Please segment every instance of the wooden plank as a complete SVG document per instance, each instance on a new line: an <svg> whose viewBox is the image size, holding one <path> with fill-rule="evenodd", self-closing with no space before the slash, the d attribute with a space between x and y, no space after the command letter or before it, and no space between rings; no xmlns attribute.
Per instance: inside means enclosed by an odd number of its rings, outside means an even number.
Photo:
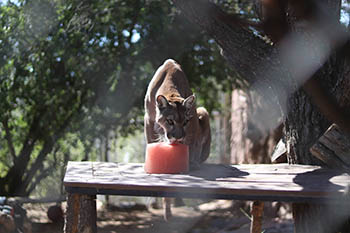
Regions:
<svg viewBox="0 0 350 233"><path fill-rule="evenodd" d="M341 199L346 189L350 182L350 175L333 170L321 168L317 166L301 165L276 164L272 165L268 164L262 165L231 165L233 166L207 164L202 166L199 170L185 174L148 174L144 172L143 164L126 164L91 162L69 162L64 180L64 184L69 192L76 192L77 188L101 194L104 192L111 194L119 194L123 195L134 194L138 192L155 196L170 196L175 195L209 197L221 197L230 196L240 198L251 197L264 199L293 200L325 199L332 200Z"/></svg>
<svg viewBox="0 0 350 233"><path fill-rule="evenodd" d="M329 128L310 149L311 154L318 158L330 167L335 168L350 169L350 144L349 135L342 131L337 125L333 124Z"/></svg>

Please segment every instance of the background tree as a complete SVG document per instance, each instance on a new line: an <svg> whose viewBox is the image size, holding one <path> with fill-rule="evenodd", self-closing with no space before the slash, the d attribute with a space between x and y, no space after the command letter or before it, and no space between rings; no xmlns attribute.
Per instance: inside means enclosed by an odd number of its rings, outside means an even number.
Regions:
<svg viewBox="0 0 350 233"><path fill-rule="evenodd" d="M200 33L200 30L187 23L184 18L175 13L175 8L166 1L143 1L139 0L127 1L119 0L107 1L53 1L45 0L31 1L21 0L14 3L8 2L0 6L0 42L2 46L0 59L0 195L29 195L43 178L55 176L69 159L96 159L96 139L102 139L112 130L117 137L143 128L143 99L146 87L157 67L170 57L176 59L182 64L199 99L199 104L203 104L210 110L218 107L217 90L230 88L235 79L230 79L229 70L224 64L214 41Z"/></svg>

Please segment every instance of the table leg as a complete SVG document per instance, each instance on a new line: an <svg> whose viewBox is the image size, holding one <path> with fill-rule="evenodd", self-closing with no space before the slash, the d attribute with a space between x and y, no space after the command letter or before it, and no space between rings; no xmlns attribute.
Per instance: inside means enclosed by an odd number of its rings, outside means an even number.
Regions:
<svg viewBox="0 0 350 233"><path fill-rule="evenodd" d="M96 196L94 195L74 194L68 193L67 202L67 207L65 220L64 233L81 233L85 232L92 233L97 233L96 216Z"/></svg>
<svg viewBox="0 0 350 233"><path fill-rule="evenodd" d="M250 233L261 233L262 223L262 219L264 204L264 202L260 201L254 201L251 206L251 224Z"/></svg>

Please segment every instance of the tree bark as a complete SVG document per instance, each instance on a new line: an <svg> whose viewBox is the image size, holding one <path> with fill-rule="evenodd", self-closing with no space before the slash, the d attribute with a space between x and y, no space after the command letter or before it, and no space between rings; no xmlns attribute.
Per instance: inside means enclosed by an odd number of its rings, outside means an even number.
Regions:
<svg viewBox="0 0 350 233"><path fill-rule="evenodd" d="M66 212L64 231L66 233L97 233L97 227L96 222L97 218L96 209L96 196L85 195L75 194L68 194L67 203L67 214Z"/></svg>
<svg viewBox="0 0 350 233"><path fill-rule="evenodd" d="M331 123L322 115L317 107L312 103L311 99L303 90L299 90L292 95L288 102L288 113L285 124L285 134L287 151L287 155L290 163L307 164L326 166L326 165L310 153L310 148L326 130ZM316 232L323 233L338 232L342 227L344 232L350 232L349 224L346 227L346 220L349 216L346 203L340 204L319 205L306 203L300 204L293 204L293 216L295 223L295 231L299 233L309 233ZM333 53L326 61L326 63L314 74L312 78L318 81L328 93L333 102L338 103L341 107L345 107L350 103L341 99L345 96L349 97L349 92L345 90L350 88L345 84L349 84L349 76L344 74L344 70L348 69L344 64L345 58ZM318 36L309 31L305 31L303 27L294 21L296 17L294 11L289 11L290 22L294 25L294 33L299 34L305 39L306 46L311 48L309 51L315 55L315 59L319 59L318 54L320 48L315 48L314 43ZM339 15L340 7L340 1L331 1L325 0L320 2L333 15ZM324 15L325 19L328 16Z"/></svg>
<svg viewBox="0 0 350 233"><path fill-rule="evenodd" d="M303 204L297 204L293 203L293 215L295 227L295 232L300 233L300 232L304 233L337 233L339 232L344 233L349 232L350 223L349 222L349 204L341 205L326 205L305 203Z"/></svg>

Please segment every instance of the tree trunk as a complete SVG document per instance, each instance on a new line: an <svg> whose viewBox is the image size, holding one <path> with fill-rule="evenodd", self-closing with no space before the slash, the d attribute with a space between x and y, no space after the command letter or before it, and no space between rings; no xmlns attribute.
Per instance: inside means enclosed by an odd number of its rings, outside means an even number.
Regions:
<svg viewBox="0 0 350 233"><path fill-rule="evenodd" d="M326 130L331 123L320 113L318 108L313 104L309 96L304 91L300 90L292 95L288 102L288 113L285 126L285 135L288 159L290 163L307 164L327 166L310 153L310 148ZM348 205L325 205L308 204L293 204L293 215L295 222L295 231L299 233L309 233L316 232L321 233L338 232L342 227L344 232L349 232L350 228L346 224L346 220L349 216L349 212L347 211ZM348 65L344 62L344 58L335 54L328 59L321 69L316 72L312 78L319 80L324 90L327 90L329 95L342 107L349 106L349 101L344 101L344 98L349 100L349 76L345 75L344 71L349 69ZM311 48L314 42L315 35L309 34L305 35L305 33L297 24L294 27L296 33L302 33L307 43ZM340 1L324 1L328 10L339 13L340 9ZM293 11L289 15L293 24ZM316 54L319 51L312 51Z"/></svg>
<svg viewBox="0 0 350 233"><path fill-rule="evenodd" d="M326 130L330 124L325 118L311 102L309 97L302 91L298 91L290 99L289 104L290 110L287 118L285 130L286 144L288 149L287 154L290 163L307 164L327 166L311 154L309 150L317 140ZM346 213L345 208L350 208L346 205L323 205L301 204L293 204L293 214L295 222L295 228L297 233L311 233L316 232L321 233L336 232L344 223L345 216L338 213ZM317 77L327 86L339 87L335 90L341 92L339 82L344 82L336 74L340 72L340 66L335 64L331 66L325 66L326 68L318 72ZM346 232L350 232L350 228L346 228ZM326 90L332 90L330 87ZM349 218L349 211L347 215Z"/></svg>
<svg viewBox="0 0 350 233"><path fill-rule="evenodd" d="M231 116L231 108L230 110L231 104L231 95L228 93L224 93L222 96L222 102L224 106L223 108L223 112L221 120L222 133L223 137L222 139L223 145L223 150L221 155L220 156L220 163L223 164L230 164L231 141L231 120L230 122Z"/></svg>
<svg viewBox="0 0 350 233"><path fill-rule="evenodd" d="M277 126L276 121L280 115L281 110L286 114L285 129L285 137L289 162L294 163L323 165L319 160L311 156L309 149L313 144L324 132L330 124L312 103L310 97L302 90L297 91L302 84L306 90L310 87L310 83L307 79L314 81L323 87L335 100L343 108L350 105L349 64L342 55L329 52L339 45L341 35L336 34L341 32L334 18L326 18L339 14L341 1L328 0L310 1L284 1L286 8L287 21L290 27L291 33L279 46L273 46L264 42L256 37L242 25L232 22L227 22L227 15L214 4L207 1L191 0L172 0L175 4L189 20L198 25L215 40L222 49L222 53L232 68L243 78L255 88L265 102L271 103L267 110L270 117L261 119L265 126L267 131ZM340 206L310 205L295 204L293 210L297 232L329 232L336 231L339 225L337 220L348 218L347 211ZM334 209L343 214L341 218L334 214ZM350 232L350 228L344 228L343 232Z"/></svg>
<svg viewBox="0 0 350 233"><path fill-rule="evenodd" d="M260 120L260 114L265 111L260 111L264 107L261 101L257 101L261 98L251 91L235 90L232 93L232 105L231 122L232 126L231 147L231 162L236 164L245 163L255 164L264 163L271 163L271 155L274 148L278 141L282 136L282 127L277 127L276 129L266 132L263 126L264 122Z"/></svg>
<svg viewBox="0 0 350 233"><path fill-rule="evenodd" d="M219 161L222 164L231 164L230 158L231 148L230 142L231 144L231 111L230 107L231 99L231 95L227 93L220 93L220 103L223 105L221 113L216 111L212 112L213 122L212 128L216 129L212 131L213 135L212 135L215 140L213 143L215 154L219 157L215 159L215 163ZM214 160L214 158L211 159Z"/></svg>

